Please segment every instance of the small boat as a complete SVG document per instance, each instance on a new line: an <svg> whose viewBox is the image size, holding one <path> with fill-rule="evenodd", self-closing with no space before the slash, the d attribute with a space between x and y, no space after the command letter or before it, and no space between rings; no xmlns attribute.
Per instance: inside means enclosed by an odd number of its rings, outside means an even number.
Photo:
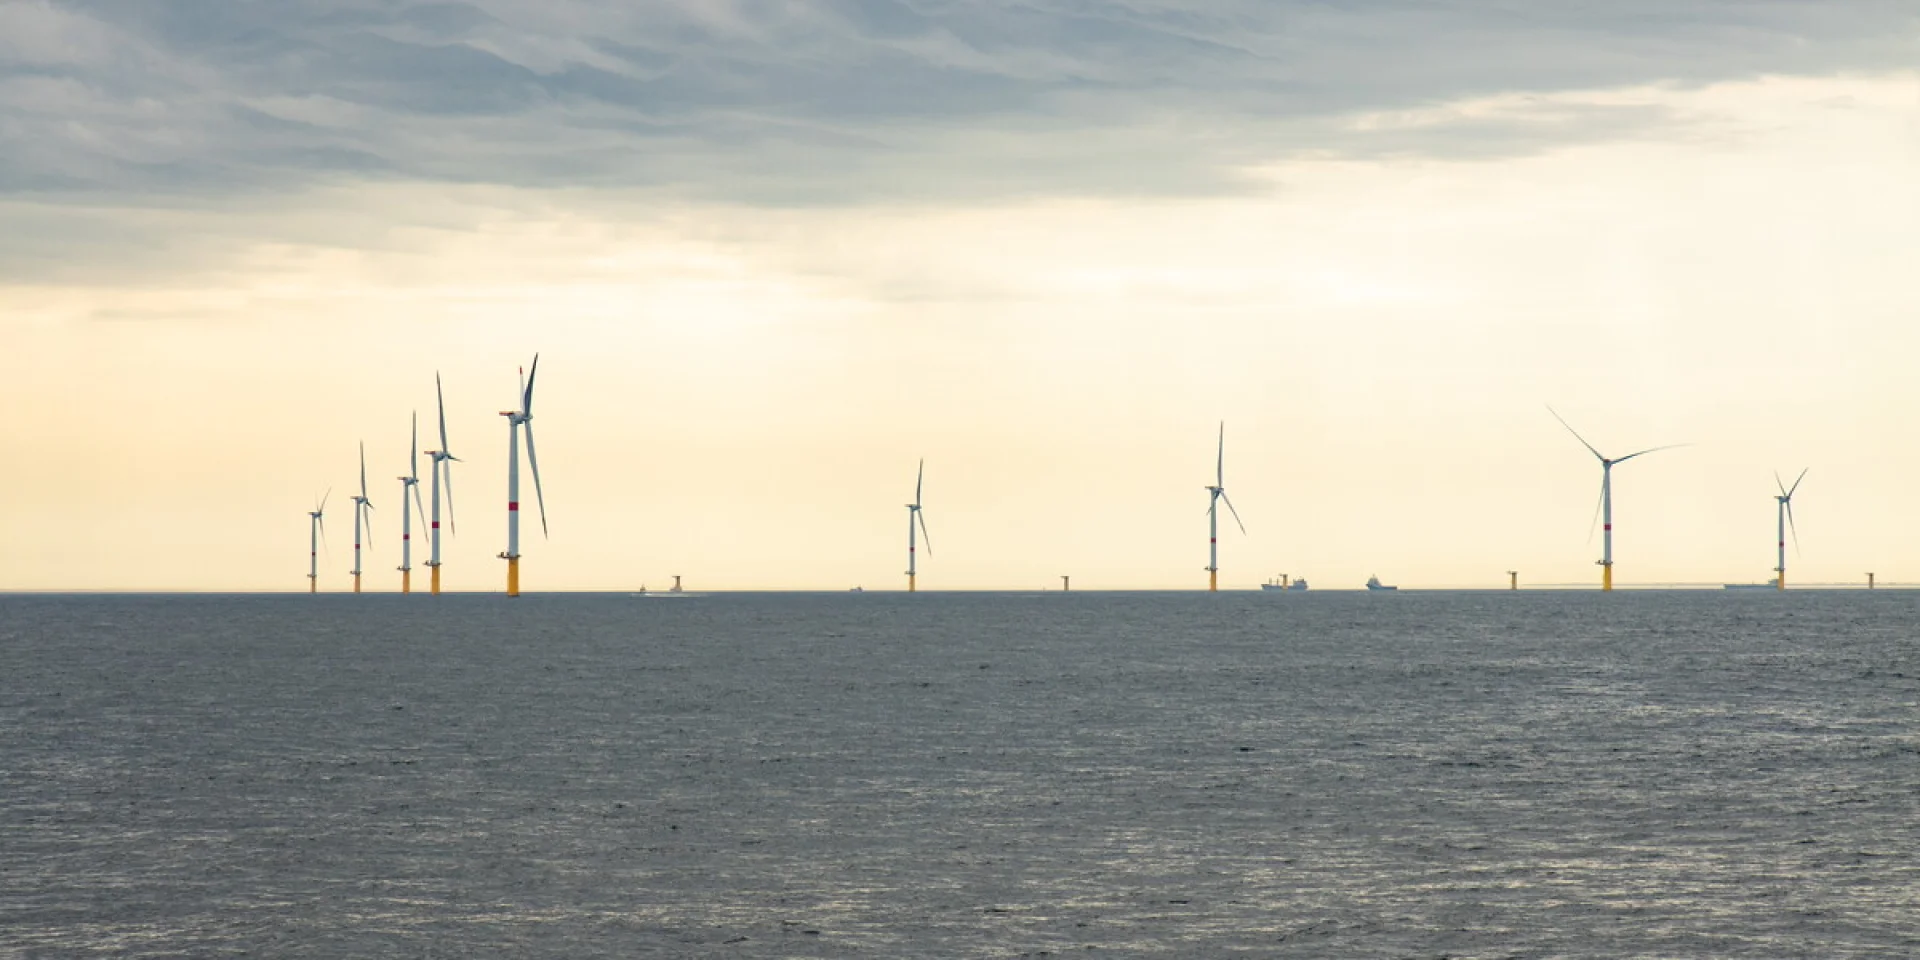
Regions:
<svg viewBox="0 0 1920 960"><path fill-rule="evenodd" d="M1365 585L1367 590L1372 591L1398 591L1397 585L1387 585L1382 583L1377 576L1370 576Z"/></svg>
<svg viewBox="0 0 1920 960"><path fill-rule="evenodd" d="M1770 580L1759 583L1729 583L1723 585L1725 590L1736 591L1778 590L1778 580Z"/></svg>
<svg viewBox="0 0 1920 960"><path fill-rule="evenodd" d="M1308 581L1304 578L1295 580L1286 575L1281 575L1261 585L1262 591L1303 592L1309 589Z"/></svg>
<svg viewBox="0 0 1920 960"><path fill-rule="evenodd" d="M859 586L854 586L847 592L854 593L863 593L864 591L863 587Z"/></svg>

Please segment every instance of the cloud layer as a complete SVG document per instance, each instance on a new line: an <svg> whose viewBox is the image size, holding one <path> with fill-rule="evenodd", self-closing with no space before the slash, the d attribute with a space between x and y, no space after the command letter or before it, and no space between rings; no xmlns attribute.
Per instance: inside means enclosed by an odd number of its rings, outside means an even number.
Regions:
<svg viewBox="0 0 1920 960"><path fill-rule="evenodd" d="M1623 136L1671 122L1658 108L1632 104L1570 106L1555 93L1661 83L1702 83L1770 73L1821 74L1909 67L1920 53L1920 17L1911 5L1885 2L1516 3L1498 2L1329 4L1275 0L956 2L952 0L721 0L611 4L570 0L206 2L202 0L27 0L0 5L0 192L44 196L253 193L344 180L393 179L534 186L646 187L754 203L808 203L1043 194L1194 194L1236 190L1248 168L1298 154L1508 155L1575 140ZM1499 108L1450 114L1442 106L1489 97Z"/></svg>

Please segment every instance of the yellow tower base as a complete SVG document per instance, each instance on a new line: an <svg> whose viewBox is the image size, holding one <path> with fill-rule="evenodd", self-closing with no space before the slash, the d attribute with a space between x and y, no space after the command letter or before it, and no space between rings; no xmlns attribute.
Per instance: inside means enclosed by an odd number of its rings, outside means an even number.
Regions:
<svg viewBox="0 0 1920 960"><path fill-rule="evenodd" d="M354 576L353 591L357 595L362 592L361 585L361 574L356 573Z"/></svg>
<svg viewBox="0 0 1920 960"><path fill-rule="evenodd" d="M402 594L411 593L410 583L411 575L411 570L403 570Z"/></svg>
<svg viewBox="0 0 1920 960"><path fill-rule="evenodd" d="M430 567L431 571L430 578L430 591L432 595L437 596L441 594L441 574L440 565L435 564Z"/></svg>
<svg viewBox="0 0 1920 960"><path fill-rule="evenodd" d="M1602 590L1609 593L1613 588L1613 578L1612 565L1609 563L1603 563L1603 579Z"/></svg>
<svg viewBox="0 0 1920 960"><path fill-rule="evenodd" d="M908 592L917 592L917 585L916 580L917 578L915 574L910 573L909 576Z"/></svg>
<svg viewBox="0 0 1920 960"><path fill-rule="evenodd" d="M1217 592L1217 570L1209 570L1209 592Z"/></svg>
<svg viewBox="0 0 1920 960"><path fill-rule="evenodd" d="M1777 571L1776 586L1778 590L1785 590L1785 575L1784 570Z"/></svg>
<svg viewBox="0 0 1920 960"><path fill-rule="evenodd" d="M520 596L518 557L510 557L506 559L508 563L507 574L507 596L512 597Z"/></svg>

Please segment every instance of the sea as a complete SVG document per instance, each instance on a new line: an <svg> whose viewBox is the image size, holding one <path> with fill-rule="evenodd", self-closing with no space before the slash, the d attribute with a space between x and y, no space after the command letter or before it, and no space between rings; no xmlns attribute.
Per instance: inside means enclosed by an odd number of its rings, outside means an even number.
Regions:
<svg viewBox="0 0 1920 960"><path fill-rule="evenodd" d="M1406 592L1022 593L417 596L0 595L0 957L696 957L1909 958L1920 948L1920 591Z"/></svg>

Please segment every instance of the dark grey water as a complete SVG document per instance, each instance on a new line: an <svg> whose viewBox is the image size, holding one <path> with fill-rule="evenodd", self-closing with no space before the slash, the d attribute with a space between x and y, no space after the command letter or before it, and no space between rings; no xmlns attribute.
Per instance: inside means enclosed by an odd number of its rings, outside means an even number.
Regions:
<svg viewBox="0 0 1920 960"><path fill-rule="evenodd" d="M1919 593L1828 594L1021 595L612 597L0 597L0 953L19 956L998 957L1053 955L1379 957L1905 957L1920 955Z"/></svg>

